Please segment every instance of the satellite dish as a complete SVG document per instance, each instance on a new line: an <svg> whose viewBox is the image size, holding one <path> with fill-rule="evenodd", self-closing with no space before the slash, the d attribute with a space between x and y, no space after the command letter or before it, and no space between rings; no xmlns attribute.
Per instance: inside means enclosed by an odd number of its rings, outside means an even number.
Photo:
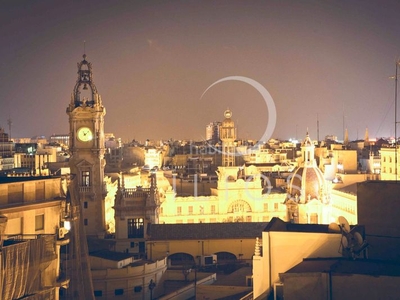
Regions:
<svg viewBox="0 0 400 300"><path fill-rule="evenodd" d="M353 235L353 237L357 245L362 245L364 241L363 238L359 232L355 232Z"/></svg>
<svg viewBox="0 0 400 300"><path fill-rule="evenodd" d="M360 232L360 226L354 226L351 231L348 221L343 217L339 217L338 219L341 230L342 236L341 241L340 248L339 252L345 257L355 259L360 256L360 255L369 245L363 238L362 234Z"/></svg>
<svg viewBox="0 0 400 300"><path fill-rule="evenodd" d="M341 232L341 230L340 226L336 223L333 222L329 224L328 228L328 232L339 233Z"/></svg>
<svg viewBox="0 0 400 300"><path fill-rule="evenodd" d="M339 216L338 218L338 222L340 227L344 232L349 233L350 231L350 226L346 218L342 216Z"/></svg>
<svg viewBox="0 0 400 300"><path fill-rule="evenodd" d="M348 248L348 246L349 244L346 236L342 236L341 243L343 248Z"/></svg>

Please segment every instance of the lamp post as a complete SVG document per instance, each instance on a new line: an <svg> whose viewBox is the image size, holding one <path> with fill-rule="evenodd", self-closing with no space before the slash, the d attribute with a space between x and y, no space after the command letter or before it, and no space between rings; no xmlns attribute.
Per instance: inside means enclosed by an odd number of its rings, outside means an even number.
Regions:
<svg viewBox="0 0 400 300"><path fill-rule="evenodd" d="M156 284L152 279L151 279L149 283L148 287L150 291L150 300L153 300L153 289L155 288Z"/></svg>

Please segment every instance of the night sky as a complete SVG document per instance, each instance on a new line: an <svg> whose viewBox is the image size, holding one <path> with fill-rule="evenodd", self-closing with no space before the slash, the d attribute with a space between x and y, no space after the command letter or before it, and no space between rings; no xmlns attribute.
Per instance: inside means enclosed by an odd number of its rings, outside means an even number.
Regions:
<svg viewBox="0 0 400 300"><path fill-rule="evenodd" d="M276 104L277 120L273 137L282 139L303 138L308 127L311 138L317 139L317 117L319 121L319 138L332 134L342 140L344 127L348 129L350 139L363 139L367 126L370 137L386 137L394 135L394 99L395 81L389 77L395 74L397 60L400 56L400 1L353 1L349 0L303 1L117 1L102 0L78 1L2 0L0 6L0 126L8 132L7 119L12 118L11 137L30 137L38 135L67 134L69 126L66 111L77 77L77 62L81 61L84 50L93 66L94 82L106 108L105 129L126 141L152 139L204 139L206 123L223 120L223 112L229 108L237 125L239 138L258 140L263 135L268 121L268 109L260 93L250 85L239 81L227 81L216 84L201 97L204 91L217 80L230 76L244 76L256 81L268 90Z"/></svg>

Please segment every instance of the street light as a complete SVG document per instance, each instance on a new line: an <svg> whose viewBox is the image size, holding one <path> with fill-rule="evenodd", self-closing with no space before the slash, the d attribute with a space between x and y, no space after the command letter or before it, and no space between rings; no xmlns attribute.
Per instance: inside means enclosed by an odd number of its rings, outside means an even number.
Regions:
<svg viewBox="0 0 400 300"><path fill-rule="evenodd" d="M150 291L150 300L153 300L153 289L155 288L156 284L152 279L151 279L149 283L148 287Z"/></svg>

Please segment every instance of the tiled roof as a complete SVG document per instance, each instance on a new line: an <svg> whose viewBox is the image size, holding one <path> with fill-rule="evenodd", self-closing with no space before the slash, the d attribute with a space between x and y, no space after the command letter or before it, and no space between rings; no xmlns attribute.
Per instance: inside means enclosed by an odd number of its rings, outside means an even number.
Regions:
<svg viewBox="0 0 400 300"><path fill-rule="evenodd" d="M240 222L236 223L207 223L185 224L152 224L149 232L150 236L150 240L179 240L202 239L225 239L248 238L253 238L260 237L263 230L268 223L266 222Z"/></svg>

